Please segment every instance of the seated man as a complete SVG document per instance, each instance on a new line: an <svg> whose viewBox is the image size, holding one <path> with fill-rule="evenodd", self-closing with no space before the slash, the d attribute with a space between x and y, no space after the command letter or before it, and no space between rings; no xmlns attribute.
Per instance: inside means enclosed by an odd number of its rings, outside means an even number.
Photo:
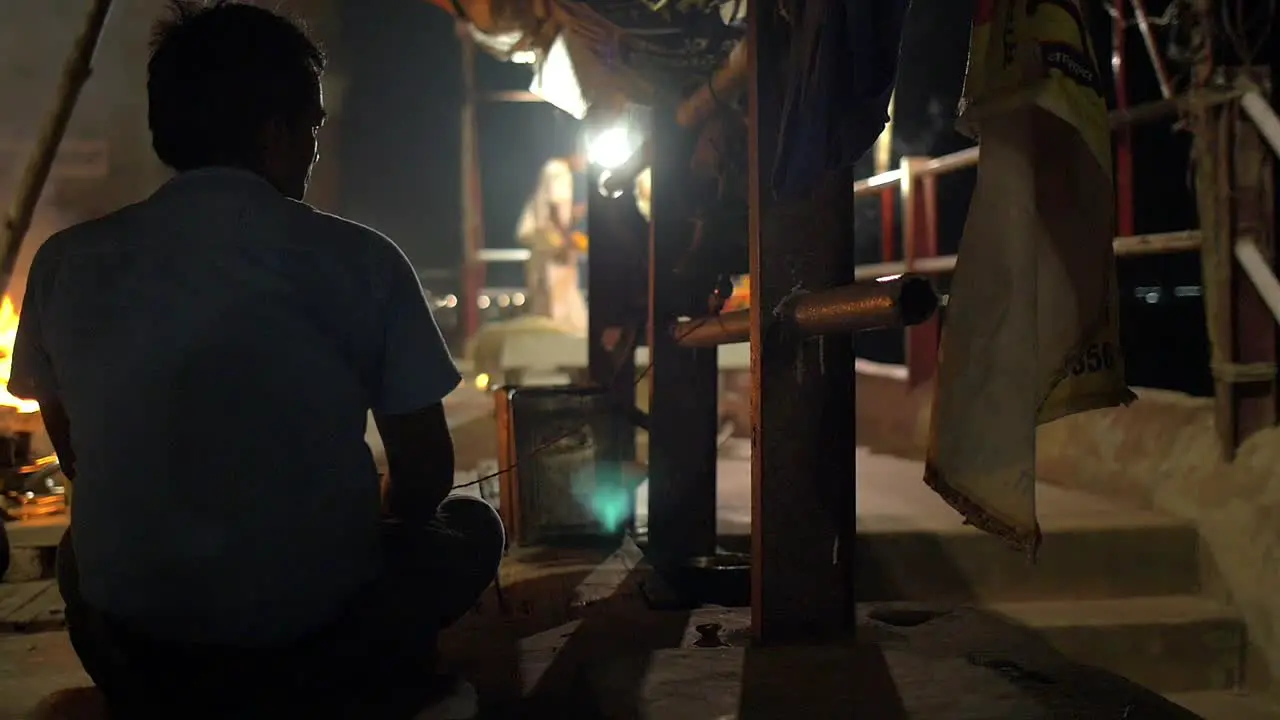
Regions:
<svg viewBox="0 0 1280 720"><path fill-rule="evenodd" d="M33 260L13 358L11 392L40 402L50 437L76 490L72 524L59 554L59 578L74 649L117 717L223 718L292 717L408 718L456 686L435 677L436 634L467 611L494 578L505 542L498 514L478 499L452 497L453 447L441 401L460 380L416 277L402 251L380 233L302 204L324 117L320 80L325 57L296 24L251 4L175 4L173 17L157 27L148 72L149 121L156 153L178 173L145 201L52 236ZM384 501L364 434L371 409L385 445L390 473Z"/></svg>

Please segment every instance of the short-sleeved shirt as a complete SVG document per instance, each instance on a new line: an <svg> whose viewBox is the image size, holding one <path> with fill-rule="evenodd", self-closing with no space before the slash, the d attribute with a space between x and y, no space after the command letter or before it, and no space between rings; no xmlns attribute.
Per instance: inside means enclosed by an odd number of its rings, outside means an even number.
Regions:
<svg viewBox="0 0 1280 720"><path fill-rule="evenodd" d="M20 396L59 400L68 414L77 475L72 529L84 598L92 606L171 640L255 646L286 641L321 627L381 572L379 479L365 436L368 412L399 415L435 405L461 380L409 261L391 241L374 230L291 201L253 173L215 167L178 175L145 201L57 234L38 251L31 268L14 352L10 390Z"/></svg>

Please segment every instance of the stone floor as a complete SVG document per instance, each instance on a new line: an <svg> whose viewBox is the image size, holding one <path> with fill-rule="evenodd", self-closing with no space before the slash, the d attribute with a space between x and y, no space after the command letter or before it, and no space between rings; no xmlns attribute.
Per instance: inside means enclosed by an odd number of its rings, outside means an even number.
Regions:
<svg viewBox="0 0 1280 720"><path fill-rule="evenodd" d="M867 717L876 720L1112 720L1262 720L1280 716L1253 699L1206 692L1177 697L1192 713L1116 676L1070 662L1010 619L967 607L938 613L896 605L875 615L872 604L862 608L857 639L823 648L747 648L749 619L746 610L704 608L692 611L653 610L649 601L661 588L632 544L613 552L524 550L513 555L502 569L502 597L492 591L442 641L451 664L478 685L489 717L648 718L674 720ZM17 719L43 695L55 689L87 683L50 608L42 608L44 622L0 630L0 720ZM858 516L860 531L903 528L929 533L976 533L920 483L918 463L859 453ZM1087 496L1044 487L1039 497L1044 529L1087 529L1117 522L1161 528L1166 518L1134 508L1120 508ZM729 538L744 536L750 528L749 465L740 448L729 447L721 463L718 481L720 530ZM13 529L32 542L59 534L57 522L45 519ZM0 585L0 611L16 590ZM30 586L22 592L49 600L48 592ZM696 626L718 624L717 632L703 636ZM9 608L10 617L34 600Z"/></svg>

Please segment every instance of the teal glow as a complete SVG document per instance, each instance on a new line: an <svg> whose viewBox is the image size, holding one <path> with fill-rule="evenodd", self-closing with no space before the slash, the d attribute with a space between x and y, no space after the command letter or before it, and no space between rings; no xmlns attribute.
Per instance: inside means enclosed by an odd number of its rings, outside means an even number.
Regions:
<svg viewBox="0 0 1280 720"><path fill-rule="evenodd" d="M635 490L644 479L634 472L628 472L618 467L599 466L576 475L573 484L573 493L577 501L587 508L606 534L619 531L632 514L635 502Z"/></svg>

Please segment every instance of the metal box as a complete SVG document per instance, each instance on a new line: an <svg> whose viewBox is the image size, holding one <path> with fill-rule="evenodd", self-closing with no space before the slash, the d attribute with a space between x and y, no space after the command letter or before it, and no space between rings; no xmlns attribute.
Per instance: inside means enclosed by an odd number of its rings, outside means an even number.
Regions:
<svg viewBox="0 0 1280 720"><path fill-rule="evenodd" d="M500 509L510 545L556 544L598 544L604 540L615 540L634 524L635 479L620 460L622 441L634 430L605 390L579 387L503 387L495 393L498 442Z"/></svg>

